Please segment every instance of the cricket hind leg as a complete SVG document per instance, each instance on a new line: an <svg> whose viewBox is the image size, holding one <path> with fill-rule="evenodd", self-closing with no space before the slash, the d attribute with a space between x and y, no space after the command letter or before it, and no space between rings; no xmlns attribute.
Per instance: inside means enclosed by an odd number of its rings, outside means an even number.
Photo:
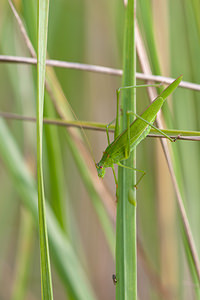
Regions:
<svg viewBox="0 0 200 300"><path fill-rule="evenodd" d="M123 90L133 88L142 87L155 86L159 86L162 84L154 84L150 85L141 85L129 86L121 87L116 90L117 98L117 110L115 126L115 132L114 136L115 140L116 138L119 134L119 109L120 111L119 104L119 99L121 90ZM125 159L127 159L130 155L130 113L128 113L127 116L127 128L128 132L127 139L127 147L125 147ZM137 186L145 175L146 173L145 171L134 168L129 167L125 166L122 164L118 163L119 166L137 171L143 173L138 180L135 185L134 188L137 188ZM116 186L116 194L118 197L118 184L114 168L114 166L112 166L112 169L115 180ZM108 140L109 145L110 143L108 129L109 125L111 125L113 121L112 122L108 124L106 128Z"/></svg>
<svg viewBox="0 0 200 300"><path fill-rule="evenodd" d="M127 116L133 114L131 115L135 115L135 116L140 119L153 128L162 135L164 136L172 142L175 142L178 138L179 137L172 138L166 134L160 129L155 126L146 120L136 113L131 111L127 111ZM129 130L130 132L130 129Z"/></svg>
<svg viewBox="0 0 200 300"><path fill-rule="evenodd" d="M131 113L127 112L127 146L125 146L125 154L124 152L125 159L128 159L130 155L130 150L131 152L130 146L131 142L130 144L130 116L132 112ZM129 169L143 173L137 181L135 185L134 184L134 188L138 189L137 188L137 187L141 180L142 180L146 173L145 171L135 168L126 166L120 163L120 162L118 163L117 164L117 165L122 167L125 168ZM119 106L119 94L120 90L118 88L117 92L118 94L118 100L117 98L118 104L118 108Z"/></svg>
<svg viewBox="0 0 200 300"><path fill-rule="evenodd" d="M119 114L120 109L119 100L120 96L120 92L124 90L136 88L151 87L159 87L163 84L159 83L161 84L149 84L139 85L127 86L121 87L116 90L117 100L117 109L116 118L115 129L115 133L114 137L116 140L116 138L119 134L119 118L120 112Z"/></svg>
<svg viewBox="0 0 200 300"><path fill-rule="evenodd" d="M117 93L117 112L116 125L115 125L118 130L119 130L119 119L118 121L119 113L119 97L121 90L124 90L133 88L150 87L159 87L163 84L161 83L159 84L149 84L139 85L129 86L121 87L116 91ZM175 142L178 138L179 137L172 138L166 134L161 130L146 120L144 119L139 115L133 112L127 112L127 114L132 114L136 116L138 118L142 120L146 123L153 128L162 135L164 136L172 142ZM127 149L127 153L124 153L128 155L128 153L130 154L128 147ZM127 133L130 134L130 130L129 129L129 133ZM128 139L131 136L129 135ZM129 128L128 126L127 128Z"/></svg>
<svg viewBox="0 0 200 300"><path fill-rule="evenodd" d="M140 87L161 86L161 84L151 84L147 85L145 84L143 85L139 85L129 86L121 87L116 90L117 98L117 111L115 127L115 133L114 138L116 138L119 134L119 102L120 92L123 90L136 88ZM125 147L125 151L124 155L126 160L130 155L130 115L134 112L127 112L127 128L128 132L127 139L127 147ZM152 124L148 122L147 122L150 126ZM172 141L171 137L170 140ZM135 114L135 115L139 116L136 114ZM159 132L161 133L160 130Z"/></svg>

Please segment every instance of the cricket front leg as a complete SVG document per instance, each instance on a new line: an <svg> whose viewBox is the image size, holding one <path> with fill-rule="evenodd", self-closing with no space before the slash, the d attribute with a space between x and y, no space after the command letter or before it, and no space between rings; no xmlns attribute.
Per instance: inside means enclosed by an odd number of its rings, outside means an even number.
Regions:
<svg viewBox="0 0 200 300"><path fill-rule="evenodd" d="M108 124L106 126L106 131L107 137L108 145L110 145L109 130L109 126L114 123L115 119L113 120Z"/></svg>
<svg viewBox="0 0 200 300"><path fill-rule="evenodd" d="M137 188L138 185L146 174L147 173L143 170L142 170L135 168L123 165L124 164L118 163L117 164L118 166L128 169L142 173L142 174L139 178L134 186L134 188L138 189Z"/></svg>
<svg viewBox="0 0 200 300"><path fill-rule="evenodd" d="M114 165L111 166L112 169L115 181L116 189L116 202L118 202L118 182L114 167Z"/></svg>

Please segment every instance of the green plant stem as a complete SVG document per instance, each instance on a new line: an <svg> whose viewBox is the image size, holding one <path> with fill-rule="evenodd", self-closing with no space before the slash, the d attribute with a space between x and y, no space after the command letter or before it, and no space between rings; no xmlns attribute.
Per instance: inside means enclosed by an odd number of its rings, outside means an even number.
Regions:
<svg viewBox="0 0 200 300"><path fill-rule="evenodd" d="M92 130L101 131L105 131L106 133L107 124L95 122L88 121L72 120L59 119L49 118L43 118L43 123L46 124L60 126L65 127L69 126L70 127L75 127ZM200 131L187 130L169 129L162 129L163 128L159 129L161 130L166 134L170 136L174 136L179 135L184 137L185 136L196 137L200 136ZM36 118L34 117L25 116L13 113L4 112L0 112L0 117L7 119L17 120L31 122L36 122ZM111 133L115 131L115 125L110 125L108 129ZM158 132L153 128L151 128L150 133L151 134L155 134Z"/></svg>
<svg viewBox="0 0 200 300"><path fill-rule="evenodd" d="M43 300L53 300L53 294L51 274L50 262L48 240L47 233L46 216L45 203L44 186L43 177L42 154L43 118L44 89L45 77L45 64L46 58L47 36L48 21L49 1L47 0L38 0L38 23L37 25L38 49L37 57L38 55L37 72L37 165L38 187L38 207L39 227L40 249L40 256L41 264L40 262L41 276L41 294Z"/></svg>
<svg viewBox="0 0 200 300"><path fill-rule="evenodd" d="M119 300L137 299L137 269L136 236L136 207L128 201L128 194L130 189L133 189L133 196L136 201L136 195L134 187L136 180L135 172L119 167L119 195L117 207L117 219L116 242L116 299ZM129 0L126 10L125 23L124 57L123 74L123 86L128 86L135 85L136 80L135 75L136 62L135 61L135 36L134 32L135 10L135 0ZM121 124L121 130L126 129L127 123L126 112L131 111L135 112L135 89L130 89L123 92L121 102L122 113ZM136 155L135 150L125 164L130 167L135 167Z"/></svg>

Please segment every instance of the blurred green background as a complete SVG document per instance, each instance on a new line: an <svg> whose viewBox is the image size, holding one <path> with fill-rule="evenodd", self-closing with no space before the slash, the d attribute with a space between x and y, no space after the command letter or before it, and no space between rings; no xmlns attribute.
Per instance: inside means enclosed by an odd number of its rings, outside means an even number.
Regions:
<svg viewBox="0 0 200 300"><path fill-rule="evenodd" d="M148 172L138 189L138 237L140 244L138 251L138 291L139 299L199 299L195 291L198 287L192 279L184 251L175 196L168 169L158 140L148 138L138 146L137 157L137 167ZM98 217L98 205L91 201L92 195L85 186L82 176L69 148L64 128L44 125L44 148L43 153L45 176L45 193L59 223L88 279L97 299L115 299L115 287L112 281L112 275L115 271L114 260ZM106 66L116 68L122 68L124 13L123 1L56 0L50 2L48 42L48 56L52 59ZM193 0L161 1L157 0L151 1L137 1L137 10L138 22L147 51L153 74L174 77L183 74L184 80L198 83L200 79L200 24L199 20L200 2ZM39 243L38 232L30 212L23 204L21 194L17 192L17 184L9 171L8 165L0 152L0 299L40 299ZM65 95L78 119L108 123L116 117L116 90L121 84L120 77L89 72L55 68L55 73ZM200 249L200 187L199 183L200 147L199 142L178 141L173 147L173 158L177 178L192 230L198 253ZM0 63L0 111L12 112L29 116L35 116L36 104L35 82L36 74L34 66L16 64ZM199 130L200 110L200 98L199 93L183 89L178 89L165 107L164 112L167 128L187 130ZM7 1L0 0L0 55L30 56L14 16ZM11 120L5 122L32 176L36 178L36 125L30 123ZM36 50L36 1L18 0L14 2L32 42ZM62 275L51 260L53 276L54 299L77 299L62 279ZM96 131L86 131L95 161L99 161L107 143L106 134ZM142 112L149 103L146 90L137 90L137 98L138 112ZM112 171L108 170L103 180L115 202L115 187ZM45 115L58 117L58 113L46 94ZM111 219L111 230L115 228L115 222ZM20 286L23 291L21 295L18 290ZM77 274L77 286L80 284Z"/></svg>

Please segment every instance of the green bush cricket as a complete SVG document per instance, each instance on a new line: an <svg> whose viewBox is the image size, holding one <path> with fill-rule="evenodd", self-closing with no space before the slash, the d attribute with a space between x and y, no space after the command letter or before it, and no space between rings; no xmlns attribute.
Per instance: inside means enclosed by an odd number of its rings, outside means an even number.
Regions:
<svg viewBox="0 0 200 300"><path fill-rule="evenodd" d="M101 160L96 165L98 176L102 178L104 177L106 168L111 167L113 171L115 180L117 186L117 181L116 176L114 170L114 163L122 167L129 168L120 163L122 161L128 159L130 155L130 152L134 150L137 145L147 136L150 131L151 127L155 128L158 132L165 136L172 142L176 140L171 138L164 133L153 125L154 122L158 113L166 99L178 86L181 81L183 76L181 75L175 80L165 89L161 93L150 105L143 113L141 116L134 114L137 118L130 124L130 114L133 114L133 112L127 112L127 129L118 135L118 131L119 125L118 126L119 106L119 93L121 89L134 88L132 87L128 87L120 88L117 92L117 114L115 130L115 137L112 143L109 142L109 136L108 141L109 145L103 153ZM145 174L145 172L137 169L131 168L131 169L142 172L144 173L138 181L136 186ZM108 130L107 135L108 137Z"/></svg>

